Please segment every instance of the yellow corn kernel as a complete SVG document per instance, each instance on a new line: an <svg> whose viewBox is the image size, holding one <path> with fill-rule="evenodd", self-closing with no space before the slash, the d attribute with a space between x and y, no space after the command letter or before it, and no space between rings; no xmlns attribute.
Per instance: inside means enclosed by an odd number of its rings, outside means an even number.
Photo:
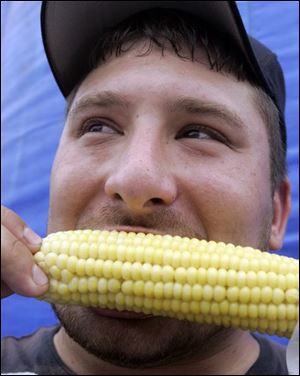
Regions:
<svg viewBox="0 0 300 376"><path fill-rule="evenodd" d="M54 265L56 265L57 255L56 253L52 252L48 253L44 256L44 259L47 265L50 267Z"/></svg>
<svg viewBox="0 0 300 376"><path fill-rule="evenodd" d="M70 272L67 270L65 269L61 271L61 279L63 283L69 283L72 279L74 275Z"/></svg>
<svg viewBox="0 0 300 376"><path fill-rule="evenodd" d="M90 276L92 277L89 277L87 281L88 291L91 292L96 292L97 290L98 283L98 279L94 276Z"/></svg>
<svg viewBox="0 0 300 376"><path fill-rule="evenodd" d="M133 293L133 285L134 287L133 281L124 281L121 286L121 288L122 292L126 295L132 295Z"/></svg>
<svg viewBox="0 0 300 376"><path fill-rule="evenodd" d="M79 276L84 276L85 274L85 267L86 261L83 259L78 259L76 266L76 274Z"/></svg>
<svg viewBox="0 0 300 376"><path fill-rule="evenodd" d="M50 280L48 292L39 298L55 303L94 306L111 309L128 310L211 324L236 327L289 337L298 319L299 287L298 279L299 268L297 260L260 251L253 248L176 236L93 230L77 230L51 234L44 239L40 251L34 255L34 259L47 274Z"/></svg>
<svg viewBox="0 0 300 376"><path fill-rule="evenodd" d="M172 282L168 282L163 284L163 294L166 299L168 299L172 297L173 295L173 284Z"/></svg>

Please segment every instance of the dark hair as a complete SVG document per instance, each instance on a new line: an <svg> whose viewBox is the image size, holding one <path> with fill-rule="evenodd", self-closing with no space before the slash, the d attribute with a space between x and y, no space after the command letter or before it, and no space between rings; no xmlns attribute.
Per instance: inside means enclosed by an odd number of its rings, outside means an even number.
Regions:
<svg viewBox="0 0 300 376"><path fill-rule="evenodd" d="M163 56L165 50L172 50L179 58L196 61L195 52L201 50L205 55L211 69L224 74L230 74L240 81L248 81L255 89L254 101L266 125L267 129L270 151L271 190L273 194L287 173L285 150L280 132L279 113L273 101L260 86L239 50L231 39L224 34L221 35L202 21L190 14L177 10L161 8L156 8L143 11L124 20L116 26L107 29L99 38L97 43L90 56L90 71L107 61L112 56L119 56L133 48L139 42L143 40L148 43L148 48L139 56L143 56L151 53L153 47L160 47ZM85 77L83 77L67 98L67 114L70 108L77 91Z"/></svg>

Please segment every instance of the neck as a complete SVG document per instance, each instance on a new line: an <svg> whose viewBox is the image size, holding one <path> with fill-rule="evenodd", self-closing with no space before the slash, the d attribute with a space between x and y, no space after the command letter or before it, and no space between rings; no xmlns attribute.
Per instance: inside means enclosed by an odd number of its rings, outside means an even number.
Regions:
<svg viewBox="0 0 300 376"><path fill-rule="evenodd" d="M256 360L259 354L259 345L249 333L239 330L233 330L230 334L225 336L222 331L215 336L206 346L204 355L203 350L197 354L189 354L177 361L171 364L158 367L143 369L132 369L120 367L114 365L103 361L88 352L67 335L62 326L53 339L56 350L64 363L76 374L115 375L183 375L181 374L200 375L227 375L241 375L246 373Z"/></svg>

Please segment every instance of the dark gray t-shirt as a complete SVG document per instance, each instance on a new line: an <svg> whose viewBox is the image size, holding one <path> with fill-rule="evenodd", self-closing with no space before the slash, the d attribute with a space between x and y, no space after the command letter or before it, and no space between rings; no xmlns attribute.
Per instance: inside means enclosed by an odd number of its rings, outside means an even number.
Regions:
<svg viewBox="0 0 300 376"><path fill-rule="evenodd" d="M53 341L53 337L60 327L58 325L48 328L42 328L31 335L19 338L13 337L5 337L1 342L1 373L31 372L41 375L75 375L62 361L55 349ZM260 354L257 360L246 374L249 375L288 375L286 363L286 348L276 343L272 342L261 336L253 335L260 345Z"/></svg>

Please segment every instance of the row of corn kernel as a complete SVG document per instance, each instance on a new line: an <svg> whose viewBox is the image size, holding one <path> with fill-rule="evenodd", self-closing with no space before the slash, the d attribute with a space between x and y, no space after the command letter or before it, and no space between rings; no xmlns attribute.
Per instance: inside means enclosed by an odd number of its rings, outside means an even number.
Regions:
<svg viewBox="0 0 300 376"><path fill-rule="evenodd" d="M186 251L195 250L200 251L204 250L209 253L221 250L223 253L222 245L226 249L232 249L236 248L231 243L226 244L222 242L217 243L213 241L200 240L195 238L192 239L185 237L166 235L159 235L139 233L131 233L112 231L88 230L78 230L74 231L57 232L57 233L48 235L47 239L47 243L51 242L52 238L60 243L64 241L82 243L101 243L109 245L114 244L139 246L140 245L144 247L151 246L155 248L156 246L165 249L179 250ZM261 252L257 250L247 246L246 250L255 254ZM243 255L243 249L241 247L236 249ZM54 242L54 246L58 244Z"/></svg>
<svg viewBox="0 0 300 376"><path fill-rule="evenodd" d="M150 263L160 265L169 265L175 267L181 266L186 267L192 266L197 267L221 267L227 269L243 270L246 271L251 270L258 271L260 270L278 272L282 274L292 273L297 271L297 266L294 260L287 259L284 263L284 259L280 260L272 257L269 261L263 254L256 258L252 257L238 257L237 255L221 254L212 254L195 252L191 253L168 250L148 248L144 249L140 247L135 248L131 247L120 246L117 250L112 250L108 247L104 247L103 244L98 246L95 244L88 245L83 243L78 250L73 251L71 246L70 254L60 255L62 257L70 256L82 259L99 259L112 261ZM51 252L53 256L57 252Z"/></svg>
<svg viewBox="0 0 300 376"><path fill-rule="evenodd" d="M99 259L95 259L90 257L86 259L78 257L74 255L70 256L66 254L58 254L54 252L49 252L45 254L41 251L36 254L37 260L46 262L48 266L57 265L59 269L63 269L67 267L74 268L78 263L78 269L88 267L91 271L94 267L96 269L105 265L106 270L112 267L119 268L126 264L128 267L130 261L136 268L142 268L145 273L151 266L154 260L154 267L160 270L160 267L169 268L185 268L189 270L188 274L195 274L197 268L207 268L221 269L223 273L227 270L233 269L233 271L248 272L258 272L262 275L263 273L276 273L279 275L286 275L290 274L289 278L293 279L297 270L297 263L292 261L288 262L277 262L266 266L266 261L254 259L249 261L246 259L239 259L235 257L230 258L226 255L221 256L220 259L216 259L217 255L210 257L206 254L200 255L196 253L192 254L190 258L184 259L185 253L180 255L179 252L171 252L161 253L160 258L156 258L157 253L149 254L148 262L140 262L138 256L134 254L124 258L126 260L132 260L123 262L121 257L116 261L112 256L112 259L105 257ZM225 259L229 262L224 263ZM276 278L275 274L272 276Z"/></svg>
<svg viewBox="0 0 300 376"><path fill-rule="evenodd" d="M263 254L263 257L271 257L276 260L289 261L289 258L267 253L251 247L234 246L233 244L226 244L222 242L208 241L183 237L166 235L159 235L139 233L127 233L125 232L93 230L81 230L61 232L48 235L45 245L46 248L50 246L51 240L54 237L53 248L61 247L62 240L62 248L69 248L70 243L74 242L81 243L87 243L90 245L94 242L93 246L97 246L101 243L101 247L105 247L109 249L113 249L118 245L126 247L128 245L138 246L140 244L144 248L148 246L154 248L157 246L167 251L168 247L172 251L179 250L192 252L193 251L217 254L227 253L228 255L235 254L244 257L258 257ZM86 246L82 245L83 250ZM76 248L76 244L72 245Z"/></svg>
<svg viewBox="0 0 300 376"><path fill-rule="evenodd" d="M188 284L154 282L150 281L145 282L141 281L123 281L113 278L108 280L104 278L88 277L73 277L69 283L64 283L54 279L50 281L50 292L57 292L61 295L66 295L70 292L81 292L79 293L97 292L101 294L105 294L110 292L115 293L121 291L126 295L144 296L150 298L173 298L185 301L193 300L196 301L209 301L221 302L226 299L230 302L239 302L245 304L249 303L256 304L260 303L278 305L282 303L293 304L298 304L299 299L298 294L296 289L290 289L285 292L277 287L273 289L267 286L261 288L257 287L252 288L244 287L240 289L235 286L225 289L224 286L214 286L196 284L192 286Z"/></svg>
<svg viewBox="0 0 300 376"><path fill-rule="evenodd" d="M136 246L140 245L144 247L151 246L166 249L189 251L191 250L204 251L210 253L229 251L235 250L233 251L239 255L248 254L258 255L262 253L260 250L250 247L235 246L229 243L201 240L196 239L182 238L178 236L163 235L158 235L138 233L137 234L133 233L118 232L112 232L96 230L94 231L90 230L90 235L88 236L77 230L52 234L48 235L44 242L49 246L52 242L55 246L65 241L69 243L76 242L79 244L84 243L92 244L93 243L111 245L111 244L124 245L132 245ZM275 255L278 257L282 258L282 256Z"/></svg>
<svg viewBox="0 0 300 376"><path fill-rule="evenodd" d="M83 303L84 305L99 306L105 308L109 303L116 304L119 310L130 309L134 306L139 307L144 312L149 313L154 311L159 315L164 312L168 312L190 314L198 314L226 317L236 317L254 319L265 319L269 321L274 321L282 320L287 322L297 320L298 316L298 311L296 306L292 304L283 304L279 306L262 304L252 305L254 304L247 304L231 303L225 300L222 303L201 301L201 302L192 301L186 302L176 299L169 299L147 298L139 296L126 295L121 292L117 293L109 293L101 295L93 293L82 294L78 292L73 292L66 295L61 295L57 292L50 292L48 296L49 300L64 302L64 304L78 304Z"/></svg>
<svg viewBox="0 0 300 376"><path fill-rule="evenodd" d="M252 330L260 331L263 333L275 334L285 336L289 336L295 326L297 319L297 312L295 308L288 311L288 322L285 317L282 319L274 319L273 315L267 313L261 317L245 317L245 310L241 310L233 304L229 306L228 313L224 314L216 305L210 305L198 304L199 309L196 310L192 303L182 302L174 300L169 300L151 299L129 296L122 297L121 294L110 294L101 296L91 293L87 295L82 295L78 293L74 293L69 297L63 298L54 293L47 298L51 302L61 304L79 304L103 308L116 309L120 310L129 309L136 312L143 312L146 314L152 313L156 315L171 317L178 319L186 319L195 322L237 327ZM242 317L238 316L242 313Z"/></svg>
<svg viewBox="0 0 300 376"><path fill-rule="evenodd" d="M86 242L90 244L94 243L98 245L102 243L113 247L116 245L132 245L137 246L140 240L144 240L146 243L140 243L144 247L151 246L155 248L155 245L165 250L169 249L174 250L192 251L196 250L198 252L204 251L206 253L226 253L230 254L233 253L243 257L246 255L257 257L262 254L266 257L271 257L277 260L289 260L289 258L287 257L260 251L260 250L250 247L235 246L229 243L201 240L193 238L193 239L185 237L166 235L159 235L139 233L127 233L127 232L92 230L88 229L88 230L63 231L48 235L46 241L45 240L46 247L50 245L52 237L55 241L59 240L58 244L54 242L54 244L60 246L60 241L67 241L68 245L74 241L80 243Z"/></svg>
<svg viewBox="0 0 300 376"><path fill-rule="evenodd" d="M197 283L203 284L207 283L213 286L218 284L229 287L233 286L242 287L246 286L251 287L262 287L266 285L273 288L278 287L284 290L292 288L298 288L299 283L298 274L289 273L285 275L272 272L259 271L256 273L253 271L238 271L231 269L227 270L223 268L219 269L212 267L206 269L202 267L198 268L192 267L186 268L180 267L174 268L168 265L163 266L146 263L142 264L138 262L133 263L107 260L106 261L90 259L84 260L74 256L58 255L54 253L48 253L45 257L41 252L36 254L36 260L46 263L52 276L60 280L62 279L64 274L70 277L74 274L81 276L91 276L111 278L122 278L126 280L146 280L150 279L156 282L174 282L194 284Z"/></svg>

